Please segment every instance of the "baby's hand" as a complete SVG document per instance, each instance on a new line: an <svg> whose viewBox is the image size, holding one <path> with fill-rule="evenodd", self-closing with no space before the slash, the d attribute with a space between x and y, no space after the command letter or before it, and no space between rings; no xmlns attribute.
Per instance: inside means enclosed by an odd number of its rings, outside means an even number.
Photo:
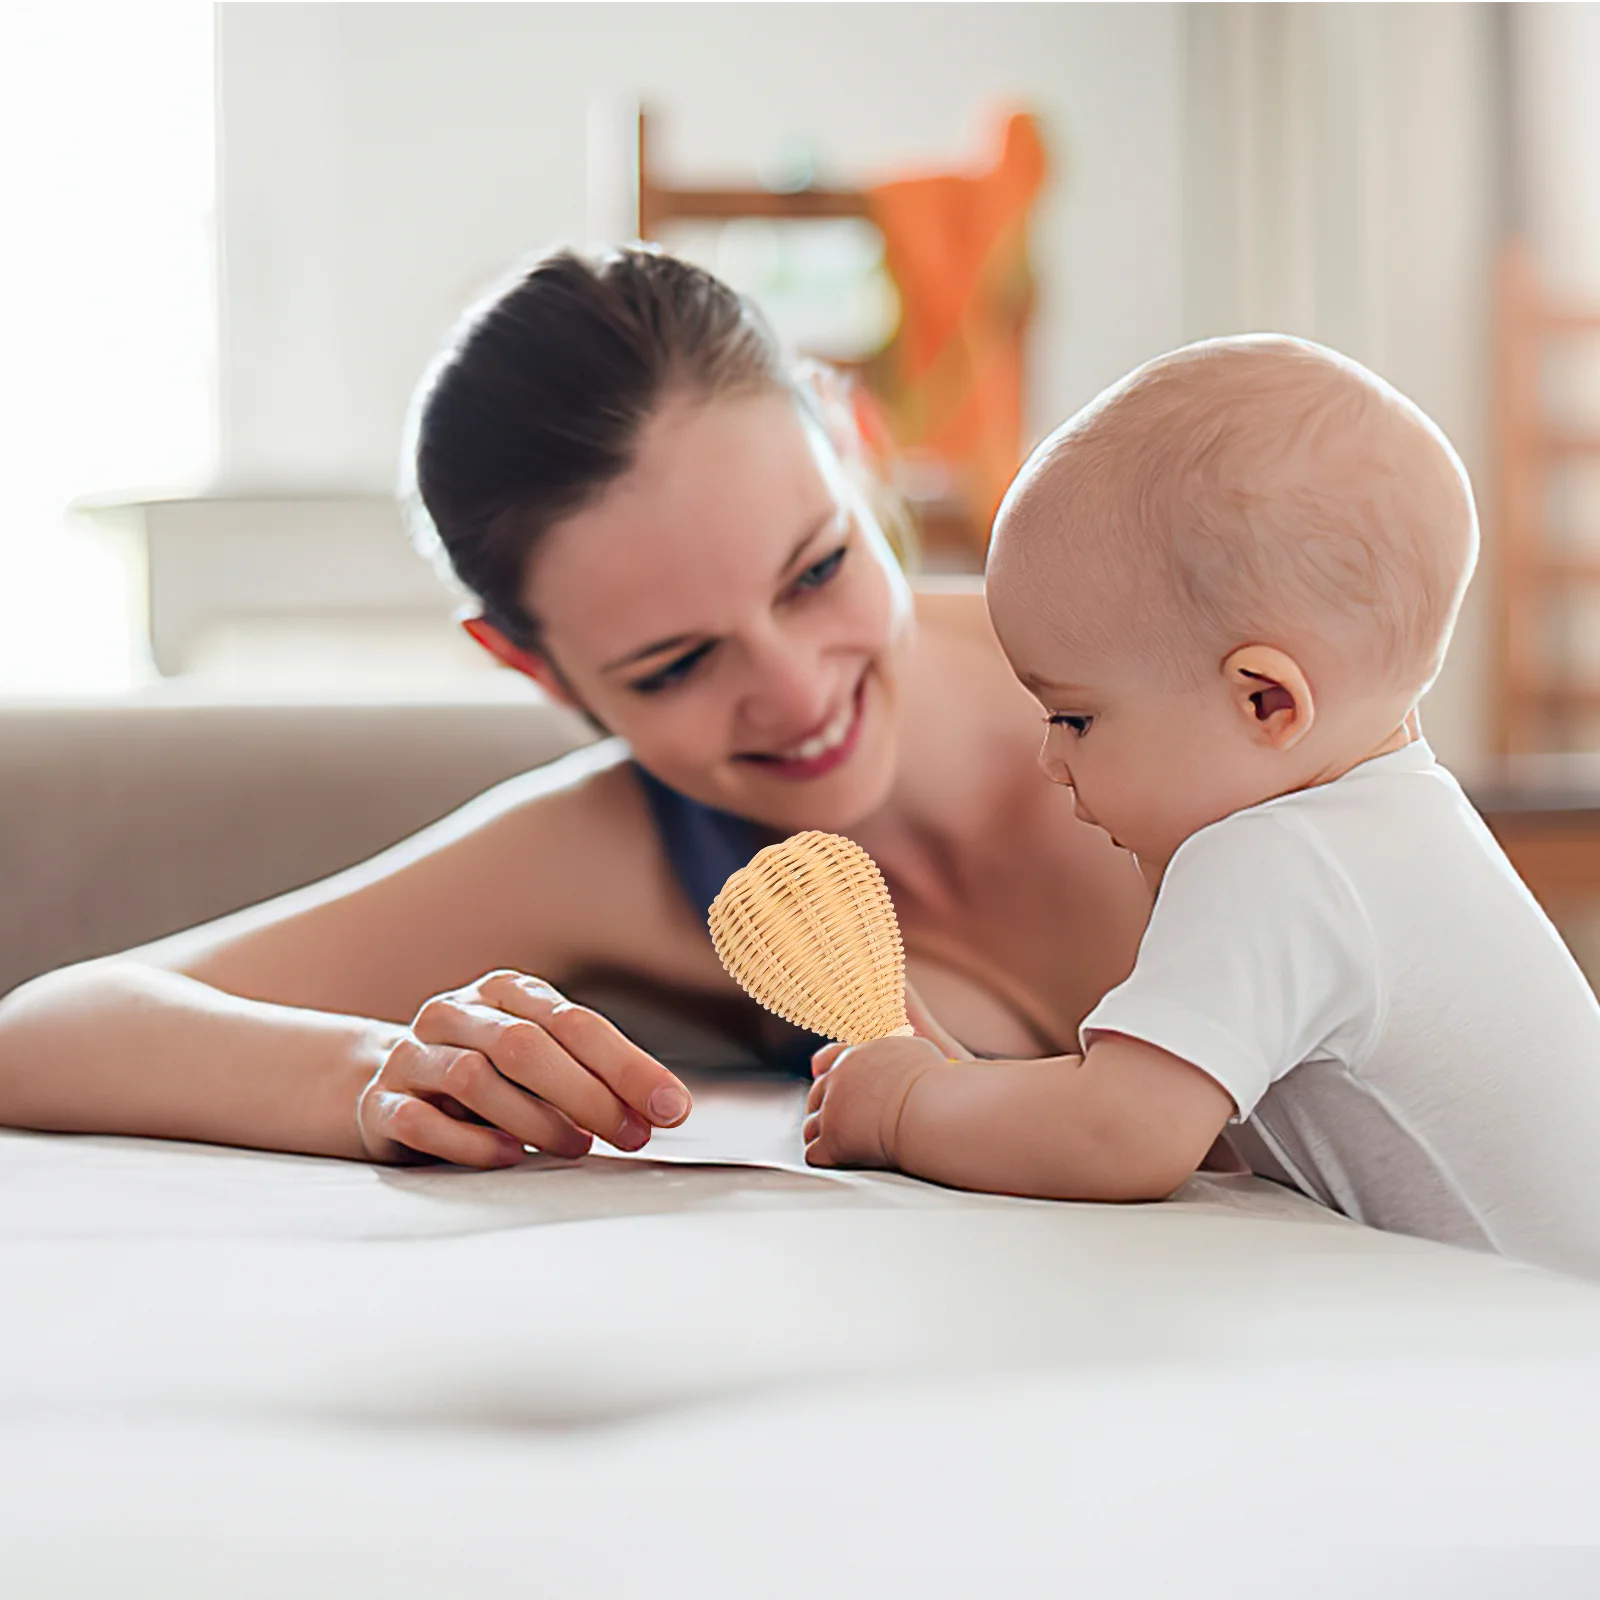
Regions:
<svg viewBox="0 0 1600 1600"><path fill-rule="evenodd" d="M852 1047L836 1044L826 1046L813 1057L814 1083L808 1099L803 1133L806 1161L815 1166L891 1168L897 1165L896 1142L901 1116L914 1083L929 1069L946 1065L946 1057L935 1044L921 1037L896 1037Z"/></svg>

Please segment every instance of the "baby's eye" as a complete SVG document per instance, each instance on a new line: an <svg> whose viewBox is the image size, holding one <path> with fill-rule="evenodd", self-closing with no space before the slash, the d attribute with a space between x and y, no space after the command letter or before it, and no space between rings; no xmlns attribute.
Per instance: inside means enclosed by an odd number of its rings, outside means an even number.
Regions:
<svg viewBox="0 0 1600 1600"><path fill-rule="evenodd" d="M1081 738L1088 730L1094 720L1092 716L1079 714L1053 713L1045 718L1051 726L1060 726L1068 728L1075 736Z"/></svg>

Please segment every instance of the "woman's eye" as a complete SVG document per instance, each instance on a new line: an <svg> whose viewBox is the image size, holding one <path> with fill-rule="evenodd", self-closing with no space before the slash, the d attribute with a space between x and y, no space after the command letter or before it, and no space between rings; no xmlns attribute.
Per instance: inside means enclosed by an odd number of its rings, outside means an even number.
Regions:
<svg viewBox="0 0 1600 1600"><path fill-rule="evenodd" d="M629 686L636 692L643 694L653 694L683 682L711 650L713 642L708 641L644 678L635 681Z"/></svg>
<svg viewBox="0 0 1600 1600"><path fill-rule="evenodd" d="M1059 726L1067 728L1077 737L1082 737L1088 730L1094 720L1092 716L1079 714L1051 713L1046 720L1052 726Z"/></svg>
<svg viewBox="0 0 1600 1600"><path fill-rule="evenodd" d="M796 578L792 586L793 591L813 590L822 587L836 575L847 553L847 546L842 546L809 567Z"/></svg>

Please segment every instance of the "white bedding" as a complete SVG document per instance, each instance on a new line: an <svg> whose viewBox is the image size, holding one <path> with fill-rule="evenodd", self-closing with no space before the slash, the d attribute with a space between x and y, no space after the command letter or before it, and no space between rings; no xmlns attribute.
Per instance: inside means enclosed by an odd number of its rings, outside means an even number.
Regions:
<svg viewBox="0 0 1600 1600"><path fill-rule="evenodd" d="M686 1128L657 1138L648 1157L597 1156L573 1165L534 1160L510 1174L407 1171L139 1141L0 1134L0 1595L440 1595L488 1586L520 1593L1149 1593L1159 1574L1192 1593L1595 1594L1600 1569L1582 1549L1600 1530L1600 1288L1481 1256L1367 1231L1256 1179L1200 1177L1164 1206L1101 1208L960 1195L893 1176L812 1173L799 1163L797 1100L785 1089L704 1091ZM1305 1559L1305 1541L1410 1549ZM1287 1582L1276 1544L1300 1545Z"/></svg>

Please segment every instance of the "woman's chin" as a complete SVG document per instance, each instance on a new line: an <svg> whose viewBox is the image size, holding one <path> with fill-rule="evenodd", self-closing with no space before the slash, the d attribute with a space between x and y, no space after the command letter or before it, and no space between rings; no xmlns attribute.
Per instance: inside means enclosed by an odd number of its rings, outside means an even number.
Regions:
<svg viewBox="0 0 1600 1600"><path fill-rule="evenodd" d="M771 814L763 820L779 831L790 833L812 829L828 832L847 834L862 824L884 805L890 787L888 783L868 785L830 786L828 790L812 796L795 796L781 809L774 807Z"/></svg>
<svg viewBox="0 0 1600 1600"><path fill-rule="evenodd" d="M858 710L855 723L836 747L801 760L735 757L724 770L724 781L733 797L725 807L784 834L810 829L839 832L858 826L883 805L893 786L898 756L894 723L882 682L869 670L858 688Z"/></svg>

